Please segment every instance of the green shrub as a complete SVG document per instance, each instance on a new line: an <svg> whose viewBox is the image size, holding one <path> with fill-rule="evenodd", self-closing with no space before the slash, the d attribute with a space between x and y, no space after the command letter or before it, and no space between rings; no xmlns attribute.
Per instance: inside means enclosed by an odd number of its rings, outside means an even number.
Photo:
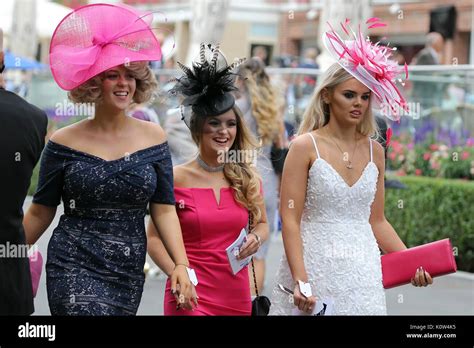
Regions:
<svg viewBox="0 0 474 348"><path fill-rule="evenodd" d="M385 215L407 246L411 247L450 237L453 247L457 253L456 260L459 270L474 272L474 182L470 181L406 176L408 177L395 177L409 188L400 190L392 189L386 190L385 199Z"/></svg>

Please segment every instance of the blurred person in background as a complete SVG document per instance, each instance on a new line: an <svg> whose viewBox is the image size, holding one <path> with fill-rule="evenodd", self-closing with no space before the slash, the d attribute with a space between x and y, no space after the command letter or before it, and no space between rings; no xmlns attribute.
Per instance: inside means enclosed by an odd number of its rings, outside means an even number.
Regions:
<svg viewBox="0 0 474 348"><path fill-rule="evenodd" d="M442 54L444 46L444 40L441 34L436 32L432 32L426 35L425 47L419 52L414 57L411 65L439 65L442 61ZM413 83L413 89L412 96L415 102L419 102L422 108L426 109L441 106L442 94L442 85L434 81L415 81ZM432 72L426 73L420 72L415 75L422 80L426 76L432 77L436 75Z"/></svg>
<svg viewBox="0 0 474 348"><path fill-rule="evenodd" d="M267 220L269 224L270 238L275 231L275 221L278 205L279 178L273 166L271 152L273 144L277 149L286 147L286 135L280 106L282 102L276 90L271 83L262 60L252 57L239 67L237 84L239 91L236 103L243 114L245 122L256 138L260 140L261 146L257 160L257 170L262 178ZM260 292L264 288L265 270L265 261L270 243L268 239L255 255L254 260L257 283Z"/></svg>
<svg viewBox="0 0 474 348"><path fill-rule="evenodd" d="M437 65L442 64L442 57L444 45L444 41L443 36L439 33L435 32L431 32L426 35L425 47L414 56L412 64L415 65Z"/></svg>
<svg viewBox="0 0 474 348"><path fill-rule="evenodd" d="M5 78L4 80L3 74L0 73L0 88L5 89L6 87Z"/></svg>
<svg viewBox="0 0 474 348"><path fill-rule="evenodd" d="M261 60L265 66L268 65L268 51L266 47L264 46L255 46L252 51L252 58L257 58Z"/></svg>

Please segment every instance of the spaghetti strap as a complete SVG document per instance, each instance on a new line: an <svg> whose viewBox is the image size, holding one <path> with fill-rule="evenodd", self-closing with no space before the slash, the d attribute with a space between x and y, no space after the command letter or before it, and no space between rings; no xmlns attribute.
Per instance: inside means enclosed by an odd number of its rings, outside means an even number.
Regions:
<svg viewBox="0 0 474 348"><path fill-rule="evenodd" d="M370 161L373 162L373 152L372 145L372 141L369 136L370 151Z"/></svg>
<svg viewBox="0 0 474 348"><path fill-rule="evenodd" d="M316 151L318 159L319 158L320 158L319 150L318 149L314 136L310 133L308 133L311 137Z"/></svg>

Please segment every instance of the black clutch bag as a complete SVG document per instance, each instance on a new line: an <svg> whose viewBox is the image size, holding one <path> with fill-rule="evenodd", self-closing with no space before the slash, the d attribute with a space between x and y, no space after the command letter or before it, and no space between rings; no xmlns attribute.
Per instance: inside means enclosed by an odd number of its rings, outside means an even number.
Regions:
<svg viewBox="0 0 474 348"><path fill-rule="evenodd" d="M255 287L256 294L256 298L252 301L252 311L251 315L254 316L267 316L269 312L271 304L270 300L265 296L260 296L258 292L257 284L256 280L254 267L253 258L252 259L252 269Z"/></svg>
<svg viewBox="0 0 474 348"><path fill-rule="evenodd" d="M269 312L271 304L270 300L265 296L260 296L258 292L258 288L256 278L253 258L252 256L251 262L253 277L256 295L256 297L252 302L252 310L251 315L254 316L267 316ZM250 211L249 214L249 221L248 230L250 231L252 224L251 225Z"/></svg>
<svg viewBox="0 0 474 348"><path fill-rule="evenodd" d="M271 159L274 170L277 174L281 174L283 170L284 163L288 152L288 148L280 148L276 147L273 143L271 150Z"/></svg>

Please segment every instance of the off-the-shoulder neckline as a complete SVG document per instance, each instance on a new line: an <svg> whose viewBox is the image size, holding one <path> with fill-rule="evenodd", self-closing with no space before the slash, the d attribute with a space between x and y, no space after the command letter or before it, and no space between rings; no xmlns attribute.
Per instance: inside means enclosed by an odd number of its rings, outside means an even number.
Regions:
<svg viewBox="0 0 474 348"><path fill-rule="evenodd" d="M66 145L65 145L49 140L49 143L54 144L52 145L57 146L65 148L69 150L70 151L82 154L89 157L108 163L119 161L123 160L130 157L130 156L137 155L141 153L152 149L159 148L165 145L167 145L167 141L157 144L135 151L134 152L116 159L111 160L107 160L96 155L91 154L83 151L72 148Z"/></svg>

